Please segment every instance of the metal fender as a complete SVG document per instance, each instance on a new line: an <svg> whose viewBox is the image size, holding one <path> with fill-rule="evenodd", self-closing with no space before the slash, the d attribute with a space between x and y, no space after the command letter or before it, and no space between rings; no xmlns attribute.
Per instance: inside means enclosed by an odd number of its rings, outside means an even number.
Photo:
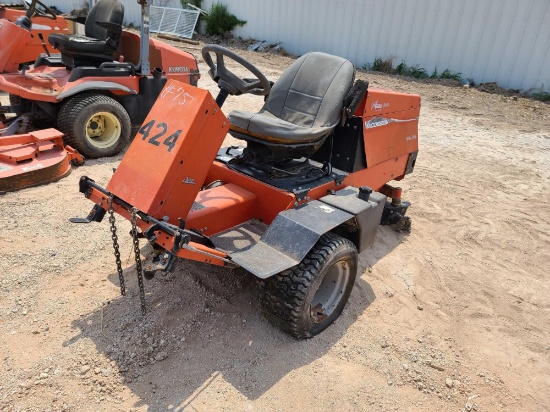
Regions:
<svg viewBox="0 0 550 412"><path fill-rule="evenodd" d="M316 200L307 203L294 209L287 210L279 213L257 243L248 249L229 254L232 260L255 275L261 278L267 278L299 264L314 246L323 234L332 231L352 241L360 252L373 243L379 226L386 199L385 195L373 191L367 187L357 188L350 186Z"/></svg>
<svg viewBox="0 0 550 412"><path fill-rule="evenodd" d="M84 91L91 90L97 91L98 90L118 90L123 91L130 94L137 94L137 91L133 89L123 85L114 82L98 81L89 81L77 85L59 94L56 98L59 101L76 94L80 93Z"/></svg>
<svg viewBox="0 0 550 412"><path fill-rule="evenodd" d="M354 217L353 215L319 201L313 200L299 207L281 212L276 217L258 242L249 249L231 254L230 256L233 261L260 278L267 278L299 264L323 234L329 231Z"/></svg>

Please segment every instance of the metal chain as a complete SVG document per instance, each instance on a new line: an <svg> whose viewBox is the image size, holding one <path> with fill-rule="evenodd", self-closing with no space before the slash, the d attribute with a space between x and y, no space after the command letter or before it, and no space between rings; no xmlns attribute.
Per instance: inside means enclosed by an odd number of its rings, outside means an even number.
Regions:
<svg viewBox="0 0 550 412"><path fill-rule="evenodd" d="M131 233L133 241L134 252L135 256L136 269L138 281L140 297L142 314L145 315L146 311L145 297L141 259L139 244L138 231L136 220L137 218L137 209L132 207L131 214L131 224L132 228Z"/></svg>
<svg viewBox="0 0 550 412"><path fill-rule="evenodd" d="M122 266L119 249L117 231L114 212L112 203L113 201L113 197L111 194L107 199L109 217L111 236L113 243L114 254L116 261L117 271L119 279L121 294L125 295L126 293L124 280Z"/></svg>

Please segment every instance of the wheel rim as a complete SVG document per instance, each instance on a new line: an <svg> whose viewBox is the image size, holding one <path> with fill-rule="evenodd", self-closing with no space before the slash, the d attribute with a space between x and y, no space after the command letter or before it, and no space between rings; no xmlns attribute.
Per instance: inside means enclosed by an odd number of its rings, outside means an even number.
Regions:
<svg viewBox="0 0 550 412"><path fill-rule="evenodd" d="M111 146L119 140L121 133L121 129L122 129L120 121L116 116L108 112L97 112L89 118L85 125L86 139L92 145L97 148L106 148Z"/></svg>
<svg viewBox="0 0 550 412"><path fill-rule="evenodd" d="M332 265L325 275L311 303L310 308L311 320L315 323L320 323L330 316L342 300L347 284L349 280L351 271L350 266L347 261L341 260Z"/></svg>

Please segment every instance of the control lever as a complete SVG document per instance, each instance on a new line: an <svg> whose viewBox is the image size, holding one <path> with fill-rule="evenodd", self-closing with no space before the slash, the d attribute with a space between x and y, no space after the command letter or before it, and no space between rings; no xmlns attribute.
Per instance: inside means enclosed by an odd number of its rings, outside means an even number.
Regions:
<svg viewBox="0 0 550 412"><path fill-rule="evenodd" d="M39 38L45 51L49 58L51 55L49 51L45 42L44 41L43 34L39 32L38 35Z"/></svg>

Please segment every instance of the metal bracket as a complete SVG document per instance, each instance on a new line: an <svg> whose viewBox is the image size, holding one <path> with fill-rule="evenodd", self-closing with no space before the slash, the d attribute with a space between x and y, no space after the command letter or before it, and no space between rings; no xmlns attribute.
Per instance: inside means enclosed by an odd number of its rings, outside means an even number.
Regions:
<svg viewBox="0 0 550 412"><path fill-rule="evenodd" d="M392 225L397 223L403 219L406 213L409 206L410 206L410 202L406 201L402 201L398 204L393 204L389 202L386 202L383 212L380 224L383 225Z"/></svg>
<svg viewBox="0 0 550 412"><path fill-rule="evenodd" d="M338 186L342 185L344 180L347 176L348 175L343 175L333 172L331 176L335 182L336 184L336 186Z"/></svg>
<svg viewBox="0 0 550 412"><path fill-rule="evenodd" d="M79 192L84 194L88 199L91 187L90 183L95 183L95 181L91 179L86 176L82 176L79 181Z"/></svg>
<svg viewBox="0 0 550 412"><path fill-rule="evenodd" d="M157 271L169 271L173 269L174 265L173 265L175 256L168 252L154 252L151 259L147 259L144 263L143 272L144 276L147 280L151 280L154 276Z"/></svg>
<svg viewBox="0 0 550 412"><path fill-rule="evenodd" d="M307 200L307 196L309 192L309 189L293 189L292 191L296 198L297 203L298 202L301 202Z"/></svg>
<svg viewBox="0 0 550 412"><path fill-rule="evenodd" d="M156 224L153 224L143 232L143 233L145 237L148 241L153 242L156 240L157 236L155 233L155 231L160 229L160 226Z"/></svg>
<svg viewBox="0 0 550 412"><path fill-rule="evenodd" d="M188 244L191 238L188 234L179 230L176 230L173 236L174 238L173 246L171 252L175 254L185 245Z"/></svg>
<svg viewBox="0 0 550 412"><path fill-rule="evenodd" d="M21 130L19 129L23 128L26 129L26 127L29 123L30 121L29 114L24 114L12 120L8 127L3 131L1 135L4 136L8 136L18 134ZM24 133L27 131L25 130L22 132Z"/></svg>
<svg viewBox="0 0 550 412"><path fill-rule="evenodd" d="M409 154L409 156L404 174L406 175L412 173L414 169L414 168L418 153L418 151L417 151Z"/></svg>

